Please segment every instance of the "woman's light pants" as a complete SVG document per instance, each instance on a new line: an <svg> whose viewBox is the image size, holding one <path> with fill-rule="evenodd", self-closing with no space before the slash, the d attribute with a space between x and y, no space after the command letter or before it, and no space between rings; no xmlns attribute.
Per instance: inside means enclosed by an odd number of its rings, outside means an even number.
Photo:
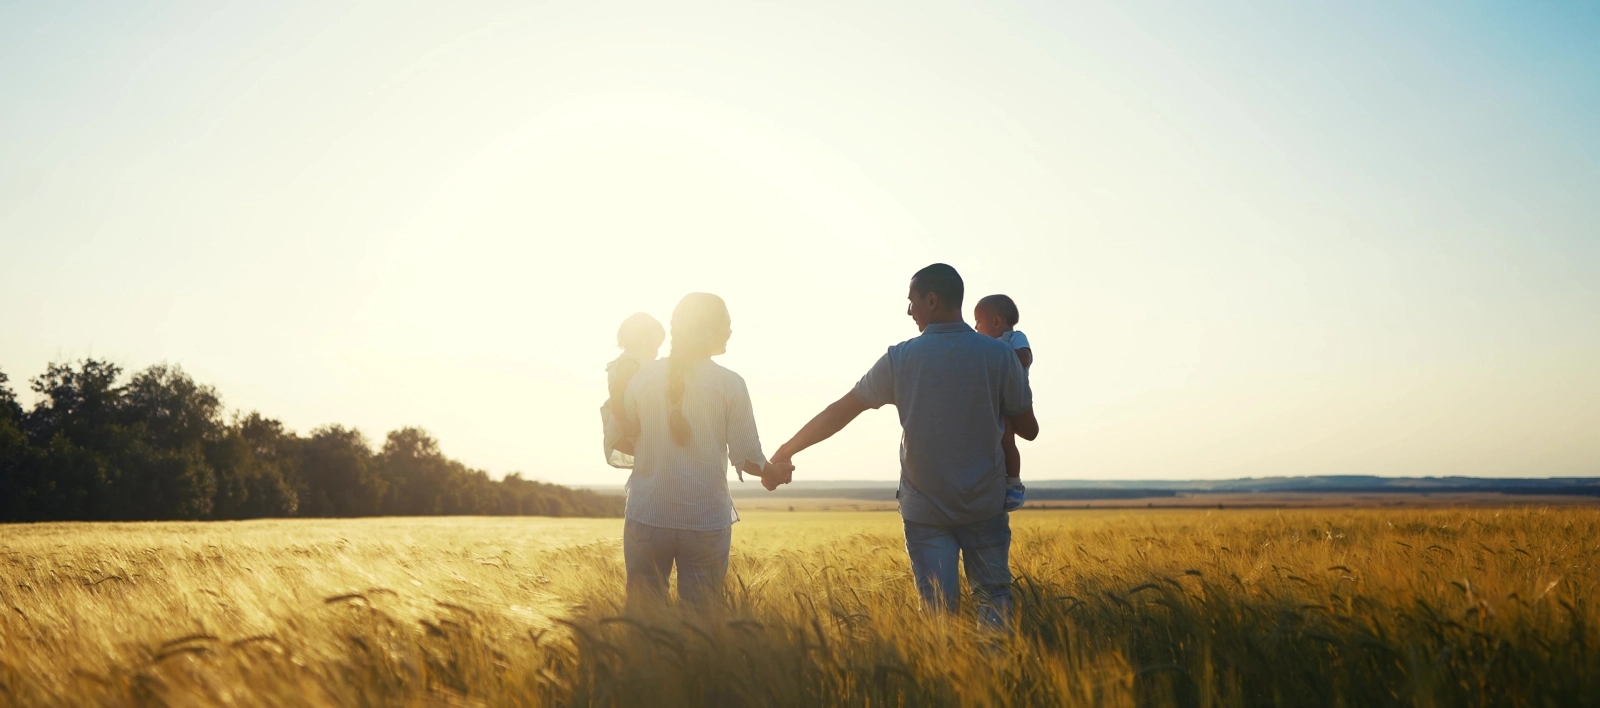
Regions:
<svg viewBox="0 0 1600 708"><path fill-rule="evenodd" d="M628 606L635 609L642 603L664 603L668 593L669 581L673 568L677 568L679 597L684 606L701 610L721 603L730 552L731 527L712 531L683 530L651 526L630 519L625 522L623 547L627 579Z"/></svg>

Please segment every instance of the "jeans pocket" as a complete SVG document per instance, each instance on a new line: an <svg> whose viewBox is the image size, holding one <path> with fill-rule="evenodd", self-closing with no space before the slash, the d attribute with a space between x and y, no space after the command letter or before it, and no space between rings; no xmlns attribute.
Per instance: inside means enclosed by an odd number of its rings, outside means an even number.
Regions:
<svg viewBox="0 0 1600 708"><path fill-rule="evenodd" d="M974 548L1009 547L1011 540L1011 531L1009 527L1009 515L1003 512L998 515L987 520L973 524L965 529L968 543Z"/></svg>
<svg viewBox="0 0 1600 708"><path fill-rule="evenodd" d="M632 543L641 544L649 543L654 537L654 528L646 524L635 522L630 520L625 525L625 540Z"/></svg>
<svg viewBox="0 0 1600 708"><path fill-rule="evenodd" d="M708 551L715 550L725 545L731 536L731 527L718 530L694 532L696 541L703 549Z"/></svg>

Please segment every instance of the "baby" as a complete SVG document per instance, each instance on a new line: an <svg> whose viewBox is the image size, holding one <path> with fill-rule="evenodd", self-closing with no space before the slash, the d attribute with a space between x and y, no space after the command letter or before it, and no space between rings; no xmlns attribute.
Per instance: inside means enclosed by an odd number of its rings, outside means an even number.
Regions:
<svg viewBox="0 0 1600 708"><path fill-rule="evenodd" d="M627 317L618 329L617 342L623 353L606 366L609 397L601 409L604 438L604 447L607 463L616 468L632 469L634 463L633 456L634 445L631 434L625 428L626 418L623 407L623 394L632 378L644 363L655 360L665 337L665 331L660 322L650 315L640 312Z"/></svg>
<svg viewBox="0 0 1600 708"><path fill-rule="evenodd" d="M985 335L1007 343L1017 355L1026 373L1031 365L1033 358L1028 338L1020 331L1013 329L1019 320L1019 310L1011 298L1001 293L984 297L975 306L974 317L977 331ZM1023 505L1025 488L1020 479L1020 454L1016 444L1015 435L1008 422L1003 440L1007 480L1005 506L1006 511L1014 510Z"/></svg>

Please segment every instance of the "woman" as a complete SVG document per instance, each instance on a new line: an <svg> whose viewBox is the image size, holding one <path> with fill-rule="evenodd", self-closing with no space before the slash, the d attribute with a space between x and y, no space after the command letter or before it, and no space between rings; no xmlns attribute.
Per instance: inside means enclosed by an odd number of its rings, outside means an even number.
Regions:
<svg viewBox="0 0 1600 708"><path fill-rule="evenodd" d="M729 556L732 523L738 519L729 494L726 475L729 462L741 473L761 475L768 462L762 451L745 382L739 375L712 362L711 357L724 353L731 331L729 315L722 298L702 292L685 295L672 314L670 355L665 359L645 363L629 384L623 398L628 427L635 432L634 465L627 487L624 541L629 606L665 599L673 566L677 566L679 594L685 605L704 608L721 599Z"/></svg>

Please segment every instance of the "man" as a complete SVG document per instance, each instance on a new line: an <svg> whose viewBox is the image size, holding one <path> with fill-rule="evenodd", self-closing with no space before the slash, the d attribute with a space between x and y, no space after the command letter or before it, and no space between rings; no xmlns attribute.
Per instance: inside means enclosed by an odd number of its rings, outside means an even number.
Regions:
<svg viewBox="0 0 1600 708"><path fill-rule="evenodd" d="M763 479L769 490L792 477L792 456L838 432L865 410L892 403L897 409L903 430L898 498L905 529L907 549L918 590L926 606L953 612L959 605L957 559L962 561L986 625L1005 625L1011 606L1009 556L1010 534L1008 514L1004 510L1006 471L1002 442L1007 420L1022 439L1034 440L1038 432L1028 382L1018 358L1006 344L978 333L962 321L963 282L954 267L936 263L917 272L910 281L908 313L923 334L892 347L850 391L811 420L771 457L771 465L785 474Z"/></svg>

